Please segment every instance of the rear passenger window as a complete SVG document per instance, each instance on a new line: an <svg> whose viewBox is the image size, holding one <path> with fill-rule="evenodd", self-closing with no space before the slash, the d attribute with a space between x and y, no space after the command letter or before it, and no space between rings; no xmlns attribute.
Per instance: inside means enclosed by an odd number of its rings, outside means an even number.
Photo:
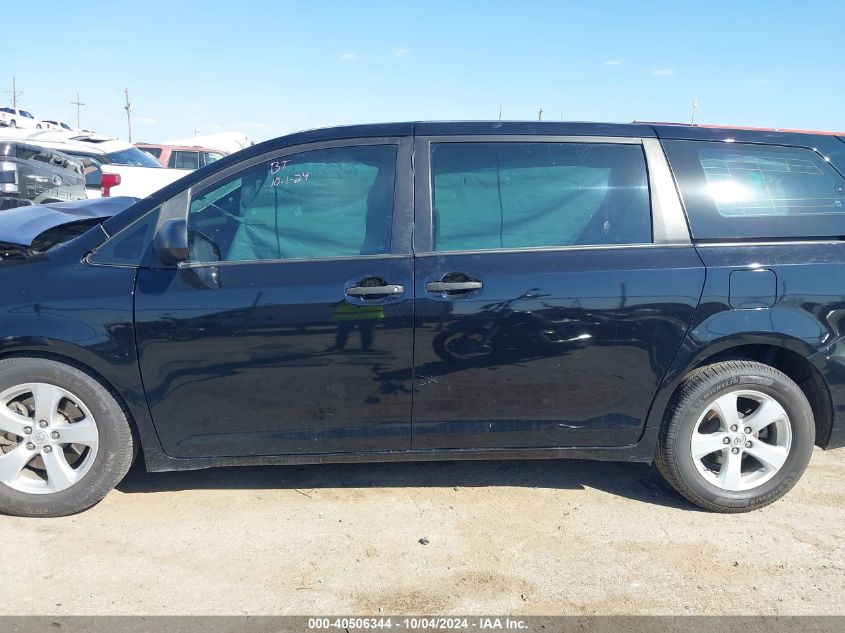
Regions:
<svg viewBox="0 0 845 633"><path fill-rule="evenodd" d="M453 251L611 244L646 243L651 242L651 217L646 167L642 147L635 144L581 143L439 143L432 146L431 163L432 167L433 243L435 251Z"/></svg>
<svg viewBox="0 0 845 633"><path fill-rule="evenodd" d="M168 167L179 169L199 169L199 153L194 151L174 151L170 157Z"/></svg>
<svg viewBox="0 0 845 633"><path fill-rule="evenodd" d="M687 212L692 234L695 239L744 239L836 237L845 235L845 179L819 154L807 148L748 144L689 141L663 141L678 182Z"/></svg>

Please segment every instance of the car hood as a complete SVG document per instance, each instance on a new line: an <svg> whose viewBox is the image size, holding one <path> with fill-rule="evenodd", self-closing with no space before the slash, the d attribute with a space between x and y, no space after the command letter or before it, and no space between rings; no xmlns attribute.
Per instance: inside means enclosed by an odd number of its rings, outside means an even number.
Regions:
<svg viewBox="0 0 845 633"><path fill-rule="evenodd" d="M85 200L70 202L23 206L0 212L0 242L25 246L30 246L37 237L49 229L86 220L106 220L136 203L140 199L132 197L110 197L106 198Z"/></svg>

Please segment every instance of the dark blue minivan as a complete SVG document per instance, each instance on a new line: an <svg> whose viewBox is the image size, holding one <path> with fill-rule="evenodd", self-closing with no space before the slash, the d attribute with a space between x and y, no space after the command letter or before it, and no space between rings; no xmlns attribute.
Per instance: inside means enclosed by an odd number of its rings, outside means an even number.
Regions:
<svg viewBox="0 0 845 633"><path fill-rule="evenodd" d="M307 131L256 145L199 170L143 200L51 205L33 231L31 214L0 218L0 511L31 517L76 513L96 503L123 478L140 448L151 472L228 465L401 460L567 458L655 462L666 479L691 502L715 511L736 512L760 508L786 494L807 466L814 444L829 449L845 443L845 142L835 135L647 124L450 122L367 125Z"/></svg>

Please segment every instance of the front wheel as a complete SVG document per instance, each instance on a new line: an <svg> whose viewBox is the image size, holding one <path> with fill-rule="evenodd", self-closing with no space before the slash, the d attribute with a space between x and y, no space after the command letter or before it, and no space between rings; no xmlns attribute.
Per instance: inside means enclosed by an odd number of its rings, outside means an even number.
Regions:
<svg viewBox="0 0 845 633"><path fill-rule="evenodd" d="M14 357L0 360L0 512L20 516L43 517L63 516L84 510L100 501L123 477L130 467L134 452L134 440L127 415L111 393L88 373L72 365L41 357Z"/></svg>
<svg viewBox="0 0 845 633"><path fill-rule="evenodd" d="M777 500L792 488L806 468L813 448L815 432L812 410L803 392L788 376L770 366L750 361L729 361L706 366L693 371L681 384L667 411L661 431L655 461L660 472L677 491L697 505L718 512L742 512L760 508Z"/></svg>

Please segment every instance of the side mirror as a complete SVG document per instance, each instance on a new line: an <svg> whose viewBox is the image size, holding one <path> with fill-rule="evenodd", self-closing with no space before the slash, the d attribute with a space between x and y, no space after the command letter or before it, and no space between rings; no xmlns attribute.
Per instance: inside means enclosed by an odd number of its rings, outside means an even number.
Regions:
<svg viewBox="0 0 845 633"><path fill-rule="evenodd" d="M189 256L189 249L187 223L184 218L176 218L165 221L159 228L154 241L155 255L159 262L167 266L174 266L187 260Z"/></svg>

